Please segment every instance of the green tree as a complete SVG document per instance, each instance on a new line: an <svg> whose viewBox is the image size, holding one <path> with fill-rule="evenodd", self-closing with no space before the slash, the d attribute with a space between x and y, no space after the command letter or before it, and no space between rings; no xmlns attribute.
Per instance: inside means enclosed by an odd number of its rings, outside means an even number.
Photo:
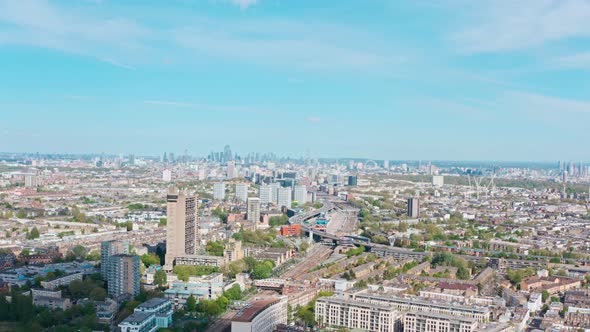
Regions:
<svg viewBox="0 0 590 332"><path fill-rule="evenodd" d="M155 254L149 253L147 253L143 255L142 254L141 259L142 263L147 267L151 266L152 265L159 265L160 261L159 256L158 258Z"/></svg>
<svg viewBox="0 0 590 332"><path fill-rule="evenodd" d="M166 273L162 270L158 270L154 275L154 283L160 287L161 289L167 282L167 277Z"/></svg>
<svg viewBox="0 0 590 332"><path fill-rule="evenodd" d="M23 209L19 209L16 215L16 217L20 219L24 219L27 218L27 212Z"/></svg>
<svg viewBox="0 0 590 332"><path fill-rule="evenodd" d="M89 297L91 300L98 301L104 301L106 297L107 294L105 289L101 287L96 287L98 288L95 288L90 292Z"/></svg>
<svg viewBox="0 0 590 332"><path fill-rule="evenodd" d="M197 302L194 296L192 295L191 295L187 298L186 303L186 307L187 311L191 312L195 312L197 308Z"/></svg>
<svg viewBox="0 0 590 332"><path fill-rule="evenodd" d="M71 249L72 252L77 259L83 259L86 257L87 251L85 247L81 245L77 245Z"/></svg>
<svg viewBox="0 0 590 332"><path fill-rule="evenodd" d="M231 288L227 290L224 294L227 299L234 301L239 300L242 298L242 294L240 286L238 284L234 284Z"/></svg>
<svg viewBox="0 0 590 332"><path fill-rule="evenodd" d="M40 235L39 230L35 227L27 234L26 238L32 240L32 239L36 239L40 237Z"/></svg>

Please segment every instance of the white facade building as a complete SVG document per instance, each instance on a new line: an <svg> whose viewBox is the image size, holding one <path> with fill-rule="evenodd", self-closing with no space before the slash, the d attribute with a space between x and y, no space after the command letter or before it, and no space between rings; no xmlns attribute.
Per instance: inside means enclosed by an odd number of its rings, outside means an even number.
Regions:
<svg viewBox="0 0 590 332"><path fill-rule="evenodd" d="M284 206L288 208L291 208L291 200L292 192L290 187L280 187L278 190L278 201L277 205L280 207Z"/></svg>
<svg viewBox="0 0 590 332"><path fill-rule="evenodd" d="M287 324L288 308L288 297L285 296L277 298L262 299L242 309L232 318L231 331L234 332L272 332L278 324Z"/></svg>
<svg viewBox="0 0 590 332"><path fill-rule="evenodd" d="M262 185L259 190L259 194L260 202L263 205L267 205L273 203L272 195L273 191L272 187L268 185Z"/></svg>
<svg viewBox="0 0 590 332"><path fill-rule="evenodd" d="M356 329L374 332L397 332L401 331L401 322L402 314L390 306L379 304L375 304L352 300L332 297L326 298L324 297L317 300L315 308L315 318L319 325L329 327L344 327L348 329Z"/></svg>
<svg viewBox="0 0 590 332"><path fill-rule="evenodd" d="M248 184L244 184L240 183L235 185L235 196L237 200L244 202L246 202L248 198Z"/></svg>
<svg viewBox="0 0 590 332"><path fill-rule="evenodd" d="M247 220L252 221L250 222L258 223L260 220L260 199L258 198L252 198L252 197L247 199Z"/></svg>
<svg viewBox="0 0 590 332"><path fill-rule="evenodd" d="M307 190L306 186L295 186L294 191L294 200L298 202L299 204L303 204L307 203Z"/></svg>
<svg viewBox="0 0 590 332"><path fill-rule="evenodd" d="M225 198L225 183L223 182L216 182L218 183L214 183L213 190L213 196L215 200L224 200Z"/></svg>
<svg viewBox="0 0 590 332"><path fill-rule="evenodd" d="M170 182L172 179L172 174L170 169L164 169L162 173L162 180L166 182Z"/></svg>

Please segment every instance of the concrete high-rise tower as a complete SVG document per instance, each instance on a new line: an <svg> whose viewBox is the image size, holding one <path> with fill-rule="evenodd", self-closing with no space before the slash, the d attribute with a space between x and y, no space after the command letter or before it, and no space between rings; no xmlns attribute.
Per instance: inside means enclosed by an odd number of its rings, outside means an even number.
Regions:
<svg viewBox="0 0 590 332"><path fill-rule="evenodd" d="M408 199L407 214L409 217L413 218L417 218L419 217L420 207L419 198L415 197Z"/></svg>
<svg viewBox="0 0 590 332"><path fill-rule="evenodd" d="M184 192L180 192L177 187L170 187L167 196L167 247L165 259L165 265L171 270L175 258L184 255L193 255L198 253L199 247L201 242L200 237L200 225L197 213L198 208L197 197Z"/></svg>
<svg viewBox="0 0 590 332"><path fill-rule="evenodd" d="M260 199L258 198L249 197L247 200L247 220L252 221L250 222L258 223L260 220Z"/></svg>

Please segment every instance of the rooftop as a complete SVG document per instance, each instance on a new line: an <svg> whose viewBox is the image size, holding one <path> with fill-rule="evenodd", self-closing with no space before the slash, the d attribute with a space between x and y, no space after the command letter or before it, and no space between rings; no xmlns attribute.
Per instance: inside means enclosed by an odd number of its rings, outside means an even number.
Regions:
<svg viewBox="0 0 590 332"><path fill-rule="evenodd" d="M242 322L250 322L260 313L270 306L280 301L280 298L269 298L260 300L247 306L238 312L231 321Z"/></svg>
<svg viewBox="0 0 590 332"><path fill-rule="evenodd" d="M125 324L126 323L130 324L135 325L139 324L145 321L149 316L153 315L153 313L141 312L135 312L121 322L121 324Z"/></svg>
<svg viewBox="0 0 590 332"><path fill-rule="evenodd" d="M165 298L153 298L144 302L137 307L137 308L142 309L149 309L157 307L167 302L169 302L169 300Z"/></svg>

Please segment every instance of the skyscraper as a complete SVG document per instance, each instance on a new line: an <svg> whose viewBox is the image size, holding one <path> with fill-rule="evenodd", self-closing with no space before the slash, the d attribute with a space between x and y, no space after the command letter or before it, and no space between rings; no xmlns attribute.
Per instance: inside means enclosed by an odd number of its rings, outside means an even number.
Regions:
<svg viewBox="0 0 590 332"><path fill-rule="evenodd" d="M236 199L245 202L248 198L248 184L242 183L240 183L235 185L235 195Z"/></svg>
<svg viewBox="0 0 590 332"><path fill-rule="evenodd" d="M137 296L140 292L140 267L139 265L140 261L139 256L135 255L120 254L118 255L110 256L108 262L108 293L110 296L117 297L125 295L129 295L133 297Z"/></svg>
<svg viewBox="0 0 590 332"><path fill-rule="evenodd" d="M419 198L414 197L408 199L407 215L410 217L414 218L418 218L419 216L420 207Z"/></svg>
<svg viewBox="0 0 590 332"><path fill-rule="evenodd" d="M303 204L307 203L307 190L306 186L295 186L294 189L294 200L298 202L299 204Z"/></svg>
<svg viewBox="0 0 590 332"><path fill-rule="evenodd" d="M214 183L213 190L213 198L217 200L224 200L225 198L225 183L223 182L216 182L218 183Z"/></svg>
<svg viewBox="0 0 590 332"><path fill-rule="evenodd" d="M224 153L223 158L224 156L224 161L228 161L233 160L233 157L231 149L229 145L226 145L224 149Z"/></svg>
<svg viewBox="0 0 590 332"><path fill-rule="evenodd" d="M278 206L281 207L285 206L283 207L291 208L291 205L292 191L290 187L281 187L279 188L278 189Z"/></svg>
<svg viewBox="0 0 590 332"><path fill-rule="evenodd" d="M122 241L112 240L110 241L105 241L101 242L101 274L104 280L107 280L108 275L109 259L112 256L120 254L129 254L129 245L127 241Z"/></svg>
<svg viewBox="0 0 590 332"><path fill-rule="evenodd" d="M171 269L175 258L184 255L192 255L197 254L201 242L200 235L200 226L197 214L197 197L184 192L179 192L178 188L170 186L167 197L167 239L165 263L167 268Z"/></svg>
<svg viewBox="0 0 590 332"><path fill-rule="evenodd" d="M251 197L247 199L247 219L252 222L257 223L260 221L260 199L258 198L253 198Z"/></svg>

